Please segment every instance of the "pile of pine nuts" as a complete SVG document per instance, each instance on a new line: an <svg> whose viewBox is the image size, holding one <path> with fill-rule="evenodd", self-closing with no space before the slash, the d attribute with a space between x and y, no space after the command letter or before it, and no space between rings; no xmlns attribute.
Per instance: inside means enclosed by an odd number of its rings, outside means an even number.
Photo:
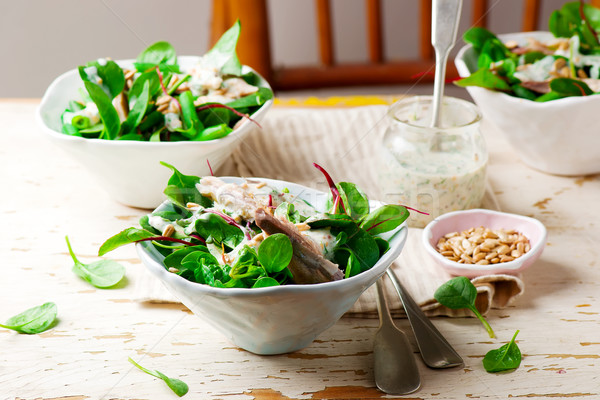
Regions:
<svg viewBox="0 0 600 400"><path fill-rule="evenodd" d="M521 233L514 230L510 230L500 229L492 230L488 228L480 227L470 229L460 232L455 232L449 233L440 238L437 244L437 248L438 252L448 259L459 263L484 265L502 263L512 261L526 253L531 249L529 239Z"/></svg>

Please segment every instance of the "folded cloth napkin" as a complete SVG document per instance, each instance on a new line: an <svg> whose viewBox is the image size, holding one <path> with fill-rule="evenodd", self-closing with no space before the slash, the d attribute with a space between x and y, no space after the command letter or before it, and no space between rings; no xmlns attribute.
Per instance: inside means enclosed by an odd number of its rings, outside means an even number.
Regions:
<svg viewBox="0 0 600 400"><path fill-rule="evenodd" d="M354 182L372 199L382 198L383 189L377 186L378 145L386 127L386 106L365 106L367 107L322 109L281 108L272 109L260 129L256 128L242 141L224 165L216 171L216 176L262 177L290 181L325 191L329 188L324 178L312 165L314 161L325 168L337 182L342 181ZM469 315L465 310L451 310L442 306L433 299L434 290L451 277L426 254L421 244L422 229L410 228L407 242L401 254L392 267L403 284L422 308L430 315L462 316ZM490 275L472 279L478 290L477 308L484 314L492 307L505 307L523 292L524 285L520 277L507 275ZM144 272L137 281L135 297L140 301L161 302L177 301L156 279ZM377 312L374 288L370 288L360 298L349 312L349 316L376 317ZM401 303L390 282L386 280L386 292L392 314L397 317L405 316ZM483 208L499 209L491 188L487 188Z"/></svg>

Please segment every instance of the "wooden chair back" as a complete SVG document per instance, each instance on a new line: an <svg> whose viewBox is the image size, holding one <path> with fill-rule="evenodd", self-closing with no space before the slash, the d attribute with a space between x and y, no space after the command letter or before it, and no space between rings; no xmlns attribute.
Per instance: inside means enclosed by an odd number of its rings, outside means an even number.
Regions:
<svg viewBox="0 0 600 400"><path fill-rule="evenodd" d="M434 71L435 56L431 41L431 22L432 0L410 0L418 2L420 19L419 31L416 35L419 43L419 55L417 59L394 60L386 60L383 50L382 19L382 6L380 0L365 0L368 53L368 62L352 64L336 62L334 55L334 43L330 0L315 0L320 64L313 66L283 67L275 68L272 64L268 15L266 0L213 0L213 13L211 31L211 45L216 42L223 32L239 18L242 23L242 32L238 45L238 55L242 63L251 66L267 79L275 90L290 90L329 87L390 84L424 83L433 81L433 74L422 74L427 71ZM541 28L539 19L541 4L541 0L523 0L522 31L532 31ZM471 25L487 27L490 0L472 0ZM447 79L458 76L453 63L449 61L447 71ZM592 0L593 5L600 6L600 0Z"/></svg>

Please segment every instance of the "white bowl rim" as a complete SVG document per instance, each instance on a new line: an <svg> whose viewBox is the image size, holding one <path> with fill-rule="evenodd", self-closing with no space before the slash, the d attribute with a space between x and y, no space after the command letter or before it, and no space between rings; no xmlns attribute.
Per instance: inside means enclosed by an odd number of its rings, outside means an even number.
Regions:
<svg viewBox="0 0 600 400"><path fill-rule="evenodd" d="M544 247L547 236L547 229L540 221L534 218L512 213L486 209L470 209L451 212L442 215L430 222L424 229L422 235L422 242L427 252L439 261L457 270L473 271L478 270L491 273L495 270L499 269L506 270L517 270L521 268L524 261L538 254L540 250ZM497 264L493 267L486 265L481 266L476 264L462 264L448 259L439 253L431 244L429 240L432 236L431 232L433 228L438 222L466 214L485 215L491 215L524 221L533 225L541 232L540 240L532 245L530 251L512 261Z"/></svg>
<svg viewBox="0 0 600 400"><path fill-rule="evenodd" d="M549 102L537 102L509 95L505 93L477 86L472 86L467 89L479 89L498 97L502 97L507 101L522 106L524 102L534 108L548 107L548 104L564 106L566 104L576 105L580 102L588 101L596 97L600 100L600 94L585 96L573 96L552 100ZM472 44L465 44L458 52L455 58L455 63L460 77L465 77L470 76L471 72L468 68L464 60L464 56L467 51L472 48ZM512 33L498 34L497 37L502 40L511 40L517 38L536 36L545 36L554 37L552 33L547 31L532 31L530 32L516 32Z"/></svg>
<svg viewBox="0 0 600 400"><path fill-rule="evenodd" d="M68 135L50 128L45 122L42 116L42 111L44 107L50 100L51 95L64 79L73 74L78 74L78 68L73 68L63 73L53 80L46 90L42 99L36 110L35 117L38 124L44 127L47 133L57 138L64 140L70 140L74 142L80 142L102 144L112 143L108 146L166 146L171 147L192 146L208 146L212 144L230 140L237 137L239 129L233 131L225 137L207 141L192 141L188 140L184 141L164 142L137 141L121 140L110 140L94 138L87 138L76 136ZM264 87L273 91L269 83L257 72L249 66L243 65L243 70L247 72L253 72L261 79L261 85L258 87ZM253 115L262 111L270 108L274 101L272 97L264 103L261 107L257 109ZM201 58L201 56L182 55L178 57L178 61L190 61ZM113 60L120 65L132 65L135 59L124 59L122 60ZM252 123L248 119L245 123Z"/></svg>
<svg viewBox="0 0 600 400"><path fill-rule="evenodd" d="M174 284L182 285L191 290L198 290L206 294L217 295L225 295L233 297L260 297L264 295L279 295L285 293L299 293L316 292L329 288L333 289L356 283L360 280L365 281L369 280L373 276L379 274L379 264L385 259L393 256L392 247L381 257L375 265L368 270L349 278L344 278L340 280L315 284L295 284L255 288L219 288L190 281L178 275L168 272L163 265L159 263L151 257L147 248L151 245L145 242L136 243L136 249L141 258L152 264L152 268L166 280L172 280ZM301 190L308 190L318 193L326 193L321 191L288 181L277 180L268 178L252 177L248 178L238 177L225 177L218 177L224 179L232 179L243 181L247 179L264 181L269 184L283 184L289 188L295 187ZM401 241L400 249L402 248L407 236L407 221L404 221L396 230L393 236L405 236ZM381 202L374 200L369 200L369 204L384 205Z"/></svg>

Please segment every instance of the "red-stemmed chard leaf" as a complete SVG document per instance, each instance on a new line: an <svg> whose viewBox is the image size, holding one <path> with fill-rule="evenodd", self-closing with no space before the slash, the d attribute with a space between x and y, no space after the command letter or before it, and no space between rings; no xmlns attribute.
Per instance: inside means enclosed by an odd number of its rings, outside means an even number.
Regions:
<svg viewBox="0 0 600 400"><path fill-rule="evenodd" d="M214 176L213 170L210 163L208 159L206 160L211 176Z"/></svg>
<svg viewBox="0 0 600 400"><path fill-rule="evenodd" d="M313 165L316 168L324 175L329 187L332 194L332 200L334 205L333 208L333 213L336 214L339 206L341 209L342 213L346 214L346 211L342 200L341 199L340 195L335 183L329 174L324 168L314 162Z"/></svg>
<svg viewBox="0 0 600 400"><path fill-rule="evenodd" d="M205 212L210 213L216 214L217 215L224 219L228 224L236 227L243 231L247 239L250 240L252 239L249 232L247 231L231 217L227 215L216 210L208 209L206 209Z"/></svg>
<svg viewBox="0 0 600 400"><path fill-rule="evenodd" d="M252 122L260 128L262 129L261 125L255 120L249 117L249 115L241 113L233 108L228 106L224 104L216 103L211 103L213 104L208 104L197 107L196 110L198 112L209 109L214 108L224 108L232 112L236 115L242 118L245 118Z"/></svg>

